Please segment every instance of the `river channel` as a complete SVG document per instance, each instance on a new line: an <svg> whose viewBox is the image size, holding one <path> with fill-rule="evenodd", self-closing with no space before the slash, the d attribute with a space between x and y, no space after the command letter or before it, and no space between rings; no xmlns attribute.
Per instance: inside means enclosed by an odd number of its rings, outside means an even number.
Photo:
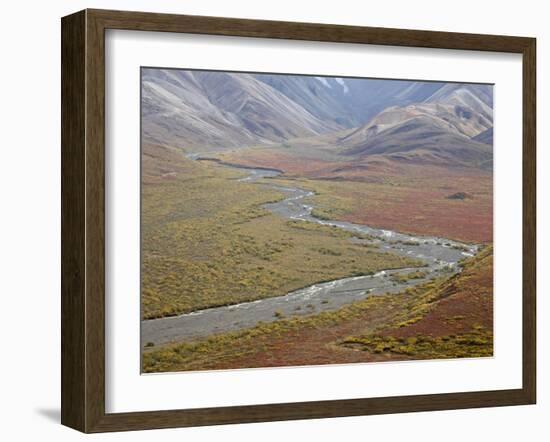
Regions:
<svg viewBox="0 0 550 442"><path fill-rule="evenodd" d="M253 327L260 321L267 322L275 321L282 315L286 317L313 314L328 310L332 310L369 296L386 293L395 293L440 275L449 275L460 271L459 261L465 257L474 256L479 250L479 245L463 243L435 236L417 236L355 223L333 220L323 220L313 216L311 198L315 193L302 188L272 184L265 184L287 195L284 199L278 202L266 204L262 206L275 214L288 219L307 221L368 235L372 239L342 239L348 241L366 242L378 245L378 250L407 256L421 260L426 264L421 270L426 273L426 277L397 283L390 276L395 273L405 274L417 269L412 268L383 270L371 275L349 277L331 281L317 283L291 292L284 295L238 304L204 309L176 316L142 321L141 328L142 344L151 343L159 345L184 339L205 337L212 334L232 331ZM280 175L281 171L271 169L253 168L218 162L218 167L229 167L246 173L238 182L249 183ZM197 155L194 160L202 160Z"/></svg>

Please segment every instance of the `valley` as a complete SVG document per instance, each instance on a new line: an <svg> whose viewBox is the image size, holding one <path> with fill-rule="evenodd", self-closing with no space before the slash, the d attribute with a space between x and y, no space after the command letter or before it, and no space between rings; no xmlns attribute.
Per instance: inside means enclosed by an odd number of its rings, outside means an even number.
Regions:
<svg viewBox="0 0 550 442"><path fill-rule="evenodd" d="M366 234L345 231L320 225L297 226L290 218L279 216L263 206L285 199L285 193L258 183L238 181L243 175L238 171L199 161L189 160L177 153L165 163L164 170L178 170L175 164L185 168L185 175L165 171L159 182L143 187L142 247L142 319L151 319L191 312L201 309L248 302L267 297L279 296L314 283L395 268L406 268L424 265L421 261L409 257L386 253L375 243L349 241L354 238L369 238Z"/></svg>
<svg viewBox="0 0 550 442"><path fill-rule="evenodd" d="M492 356L492 266L493 156L492 87L488 85L303 76L144 68L142 72L142 220L141 299L142 371L154 372L441 358Z"/></svg>
<svg viewBox="0 0 550 442"><path fill-rule="evenodd" d="M451 168L428 164L412 164L371 157L365 161L318 158L313 159L303 152L291 153L274 149L248 149L213 155L230 163L242 164L247 166L272 168L285 171L283 176L277 180L281 184L301 186L315 193L315 215L420 235L435 235L468 242L492 243L493 199L493 175L491 171L463 167ZM462 199L451 198L459 192L468 196Z"/></svg>
<svg viewBox="0 0 550 442"><path fill-rule="evenodd" d="M281 318L271 323L259 323L254 327L235 332L215 334L203 339L191 339L162 346L146 348L143 354L143 372L227 369L245 367L265 367L298 366L339 363L404 361L414 359L439 359L463 357L485 357L493 355L492 249L486 247L477 257L466 260L462 272L450 278L440 278L397 293L375 296L353 302L333 311L326 311L315 315Z"/></svg>

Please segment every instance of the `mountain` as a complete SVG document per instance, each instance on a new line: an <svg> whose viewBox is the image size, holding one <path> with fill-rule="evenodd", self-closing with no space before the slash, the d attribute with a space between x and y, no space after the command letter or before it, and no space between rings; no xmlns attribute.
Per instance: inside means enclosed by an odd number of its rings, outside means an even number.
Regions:
<svg viewBox="0 0 550 442"><path fill-rule="evenodd" d="M403 106L394 106L386 109L374 117L366 124L338 140L339 145L345 147L344 154L358 156L386 154L395 159L445 163L457 165L472 165L485 168L490 167L492 159L492 143L487 143L475 137L492 129L492 90L487 86L456 84L447 84L420 103Z"/></svg>
<svg viewBox="0 0 550 442"><path fill-rule="evenodd" d="M219 72L158 69L142 69L142 132L145 140L162 144L170 144L178 146L230 147L262 143L279 143L291 138L320 134L339 129L338 125L320 119L275 89L257 80L251 75Z"/></svg>
<svg viewBox="0 0 550 442"><path fill-rule="evenodd" d="M448 84L440 89L426 100L427 103L433 103L442 104L454 107L454 112L464 120L468 120L470 125L476 120L479 128L487 128L492 127L493 121L493 100L492 87L488 85L458 84Z"/></svg>
<svg viewBox="0 0 550 442"><path fill-rule="evenodd" d="M467 104L474 107L474 103L479 103L475 106L481 106L477 109L492 113L493 99L492 86L484 84L447 83L441 88L440 88L424 101L429 102L434 102L459 104Z"/></svg>
<svg viewBox="0 0 550 442"><path fill-rule="evenodd" d="M472 138L475 142L476 141L493 146L493 127L490 128L480 133Z"/></svg>
<svg viewBox="0 0 550 442"><path fill-rule="evenodd" d="M349 88L352 106L356 109L365 124L373 117L385 109L392 106L404 106L413 103L418 103L422 102L439 90L444 87L446 83L438 82L413 82L405 80L356 79L344 79Z"/></svg>
<svg viewBox="0 0 550 442"><path fill-rule="evenodd" d="M144 141L196 150L242 147L262 144L276 148L283 147L290 153L295 149L321 155L320 148L332 155L362 159L372 155L382 155L394 160L490 168L492 163L493 92L490 85L451 83L272 74L260 74L144 68L142 72L142 133Z"/></svg>
<svg viewBox="0 0 550 442"><path fill-rule="evenodd" d="M330 121L339 125L343 128L352 128L364 124L371 118L389 106L402 105L424 101L447 84L440 82L414 82L402 80L389 80L358 78L347 78L295 75L255 74L255 78L269 85L299 104L312 114L325 121Z"/></svg>
<svg viewBox="0 0 550 442"><path fill-rule="evenodd" d="M473 166L485 168L489 167L492 159L492 146L473 140L454 130L449 130L449 125L427 115L419 115L393 125L389 125L380 133L368 133L365 141L346 151L347 155L363 157L371 155L382 155L395 160L445 165L464 166Z"/></svg>
<svg viewBox="0 0 550 442"><path fill-rule="evenodd" d="M352 128L364 122L350 104L350 96L348 87L344 79L329 77L319 77L300 75L289 75L255 74L256 79L270 86L301 106L313 115L324 121L329 121L342 128Z"/></svg>

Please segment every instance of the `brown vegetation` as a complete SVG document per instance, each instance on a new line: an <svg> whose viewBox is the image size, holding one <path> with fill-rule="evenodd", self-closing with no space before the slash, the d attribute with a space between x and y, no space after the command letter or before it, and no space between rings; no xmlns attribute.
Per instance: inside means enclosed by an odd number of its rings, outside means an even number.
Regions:
<svg viewBox="0 0 550 442"><path fill-rule="evenodd" d="M144 148L142 196L142 317L147 319L178 314L208 307L232 304L285 294L296 289L321 281L374 272L388 268L397 268L422 265L420 261L384 252L345 239L355 236L334 228L303 222L290 222L262 208L262 204L284 198L283 194L261 184L236 181L243 173L213 164L188 160L179 152L158 146L151 149L147 144Z"/></svg>
<svg viewBox="0 0 550 442"><path fill-rule="evenodd" d="M233 162L253 166L270 167L284 170L286 178L299 181L301 186L318 192L313 201L316 208L314 214L321 217L332 218L415 234L435 235L470 242L492 243L493 217L492 193L493 185L493 172L474 168L457 168L418 164L409 164L374 156L361 160L336 160L328 156L323 160L274 149L249 149L228 154L224 157ZM468 196L464 198L449 198L449 195L463 194Z"/></svg>
<svg viewBox="0 0 550 442"><path fill-rule="evenodd" d="M451 278L431 281L398 294L372 296L336 310L316 315L284 318L243 331L212 336L206 339L169 345L159 349L146 350L143 355L144 370L149 372L305 365L402 360L491 356L493 351L492 316L492 247L487 247L476 257L465 260L463 272Z"/></svg>

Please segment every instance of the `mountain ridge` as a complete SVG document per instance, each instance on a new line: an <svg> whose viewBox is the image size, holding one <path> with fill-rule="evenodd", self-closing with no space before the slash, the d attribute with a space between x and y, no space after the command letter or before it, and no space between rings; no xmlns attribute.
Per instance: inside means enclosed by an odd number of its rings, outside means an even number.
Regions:
<svg viewBox="0 0 550 442"><path fill-rule="evenodd" d="M493 95L491 85L325 77L295 75L233 73L214 71L193 71L150 68L142 70L142 128L145 141L176 146L190 151L263 145L288 149L301 145L313 149L320 147L346 157L362 157L372 155L386 155L391 159L490 168L492 164Z"/></svg>

